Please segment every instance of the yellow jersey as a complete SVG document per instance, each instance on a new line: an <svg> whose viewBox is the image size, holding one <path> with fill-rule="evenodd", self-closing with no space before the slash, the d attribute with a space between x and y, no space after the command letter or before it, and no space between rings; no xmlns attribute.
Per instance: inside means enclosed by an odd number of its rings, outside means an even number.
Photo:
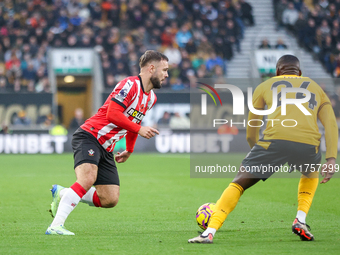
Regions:
<svg viewBox="0 0 340 255"><path fill-rule="evenodd" d="M277 107L273 113L268 115L266 127L263 133L263 140L269 140L276 139L296 142L319 146L321 135L318 128L317 119L319 118L325 128L326 138L327 158L332 157L336 158L337 153L338 133L338 128L332 107L329 98L319 85L310 78L293 75L282 75L271 78L257 86L253 94L252 102L255 109L262 110L267 106L270 110L273 103L273 89L277 87ZM281 115L281 89L284 88L304 88L311 92L311 97L309 101L302 104L308 111L311 115L305 115L295 104L286 104L286 115ZM252 148L259 138L259 127L252 127L247 125L247 140ZM303 93L288 92L285 98L304 98ZM262 117L249 112L248 121L252 119L262 119Z"/></svg>

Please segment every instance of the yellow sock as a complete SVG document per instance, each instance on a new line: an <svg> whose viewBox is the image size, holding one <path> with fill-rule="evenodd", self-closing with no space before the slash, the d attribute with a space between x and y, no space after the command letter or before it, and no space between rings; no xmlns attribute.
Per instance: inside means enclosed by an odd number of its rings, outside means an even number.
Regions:
<svg viewBox="0 0 340 255"><path fill-rule="evenodd" d="M313 198L319 182L319 178L318 177L319 173L317 172L313 172L315 173L312 173L307 177L303 175L301 176L298 188L298 211L302 211L308 214L308 212L311 206Z"/></svg>
<svg viewBox="0 0 340 255"><path fill-rule="evenodd" d="M230 183L228 187L225 190L218 201L217 200L216 206L211 219L208 226L209 228L213 228L217 230L221 227L228 215L236 206L240 198L244 191L244 190L239 184L235 183Z"/></svg>

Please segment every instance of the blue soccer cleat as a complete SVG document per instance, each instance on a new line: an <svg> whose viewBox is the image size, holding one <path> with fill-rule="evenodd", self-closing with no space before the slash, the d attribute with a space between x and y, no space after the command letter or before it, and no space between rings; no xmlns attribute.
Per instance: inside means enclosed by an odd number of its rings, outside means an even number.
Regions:
<svg viewBox="0 0 340 255"><path fill-rule="evenodd" d="M60 193L61 190L65 188L65 187L58 185L54 184L56 185L53 185L51 190L52 194L52 200L51 207L49 211L50 211L52 217L54 218L56 215L60 200L61 200Z"/></svg>

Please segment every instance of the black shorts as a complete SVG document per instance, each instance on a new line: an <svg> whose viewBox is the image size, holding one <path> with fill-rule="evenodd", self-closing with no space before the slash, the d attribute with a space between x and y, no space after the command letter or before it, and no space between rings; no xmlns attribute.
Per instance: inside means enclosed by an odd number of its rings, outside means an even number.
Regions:
<svg viewBox="0 0 340 255"><path fill-rule="evenodd" d="M94 136L80 128L73 134L72 142L72 146L74 154L74 168L84 163L89 163L94 164L98 166L98 173L97 178L94 185L109 185L113 184L115 185L119 185L119 178L117 169L115 163L113 153L108 152L102 147Z"/></svg>
<svg viewBox="0 0 340 255"><path fill-rule="evenodd" d="M289 141L283 140L259 140L242 162L242 170L253 174L257 178L265 180L278 171L287 163L290 168L289 172L300 169L302 174L308 174L310 169L305 169L306 164L320 164L321 160L321 152L317 146Z"/></svg>

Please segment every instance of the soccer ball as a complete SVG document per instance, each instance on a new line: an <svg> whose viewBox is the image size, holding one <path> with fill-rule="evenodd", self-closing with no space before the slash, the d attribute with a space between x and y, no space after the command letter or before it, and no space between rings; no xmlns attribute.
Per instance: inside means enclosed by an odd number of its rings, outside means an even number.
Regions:
<svg viewBox="0 0 340 255"><path fill-rule="evenodd" d="M214 209L215 209L215 203L206 203L199 207L196 213L196 220L199 227L204 230L207 229L208 225Z"/></svg>

